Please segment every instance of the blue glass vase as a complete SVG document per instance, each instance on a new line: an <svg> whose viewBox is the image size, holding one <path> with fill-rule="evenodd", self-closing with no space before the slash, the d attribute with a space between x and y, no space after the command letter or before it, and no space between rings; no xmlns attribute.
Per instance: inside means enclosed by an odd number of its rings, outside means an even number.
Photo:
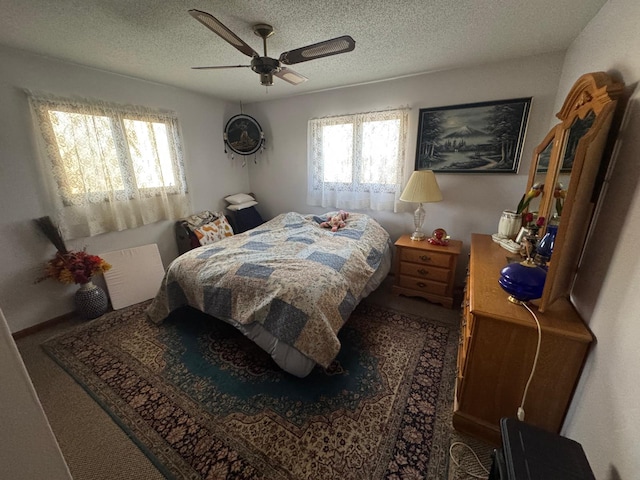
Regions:
<svg viewBox="0 0 640 480"><path fill-rule="evenodd" d="M541 297L543 291L546 278L546 270L537 265L530 258L524 261L512 263L504 267L500 273L499 284L509 295L508 299L514 303L518 304Z"/></svg>
<svg viewBox="0 0 640 480"><path fill-rule="evenodd" d="M554 244L558 229L558 225L549 224L545 234L538 244L536 250L537 255L541 257L547 262L549 261L553 252Z"/></svg>

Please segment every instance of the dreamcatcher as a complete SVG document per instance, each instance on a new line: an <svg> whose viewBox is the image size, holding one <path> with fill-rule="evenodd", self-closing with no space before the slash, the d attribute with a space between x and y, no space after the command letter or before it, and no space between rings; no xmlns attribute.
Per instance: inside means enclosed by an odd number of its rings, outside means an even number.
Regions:
<svg viewBox="0 0 640 480"><path fill-rule="evenodd" d="M254 154L254 163L257 163L257 152L263 153L265 144L265 138L264 133L259 123L253 117L241 113L232 117L227 123L225 127L224 133L225 153L228 153L227 147L232 153L230 158L234 159L236 154L246 156ZM243 168L247 162L243 160Z"/></svg>

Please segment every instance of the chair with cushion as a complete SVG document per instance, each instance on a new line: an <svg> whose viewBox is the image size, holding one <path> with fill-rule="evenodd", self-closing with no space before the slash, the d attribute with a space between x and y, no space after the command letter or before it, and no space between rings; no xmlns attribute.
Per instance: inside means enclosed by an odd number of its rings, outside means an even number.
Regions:
<svg viewBox="0 0 640 480"><path fill-rule="evenodd" d="M223 213L206 210L179 220L175 222L175 233L178 250L180 255L192 249L213 241L233 233L232 229Z"/></svg>
<svg viewBox="0 0 640 480"><path fill-rule="evenodd" d="M175 222L175 232L178 249L180 255L192 249L221 239L236 233L241 233L261 225L264 221L255 207L257 203L253 194L236 194L224 198L229 203L226 215L221 212L206 210L179 220Z"/></svg>

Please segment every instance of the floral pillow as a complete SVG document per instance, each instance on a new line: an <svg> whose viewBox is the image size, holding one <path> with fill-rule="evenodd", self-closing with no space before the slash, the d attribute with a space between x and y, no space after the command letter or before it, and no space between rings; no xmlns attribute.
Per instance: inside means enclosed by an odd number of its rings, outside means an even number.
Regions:
<svg viewBox="0 0 640 480"><path fill-rule="evenodd" d="M194 232L199 241L200 245L207 245L218 241L226 237L233 236L234 233L232 228L224 216L195 229Z"/></svg>

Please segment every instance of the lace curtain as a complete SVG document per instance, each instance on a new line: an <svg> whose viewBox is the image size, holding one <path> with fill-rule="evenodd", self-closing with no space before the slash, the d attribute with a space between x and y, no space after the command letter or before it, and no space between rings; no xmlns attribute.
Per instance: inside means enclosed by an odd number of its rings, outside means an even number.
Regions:
<svg viewBox="0 0 640 480"><path fill-rule="evenodd" d="M119 231L163 220L181 218L190 212L185 178L182 145L177 118L173 113L156 112L143 107L115 105L97 100L75 100L28 92L40 154L40 163L46 194L53 211L49 212L56 220L65 239L85 237L112 231Z"/></svg>
<svg viewBox="0 0 640 480"><path fill-rule="evenodd" d="M314 119L310 120L308 126L308 204L326 207L395 211L401 193L405 158L405 151L408 117L408 109L400 109Z"/></svg>

